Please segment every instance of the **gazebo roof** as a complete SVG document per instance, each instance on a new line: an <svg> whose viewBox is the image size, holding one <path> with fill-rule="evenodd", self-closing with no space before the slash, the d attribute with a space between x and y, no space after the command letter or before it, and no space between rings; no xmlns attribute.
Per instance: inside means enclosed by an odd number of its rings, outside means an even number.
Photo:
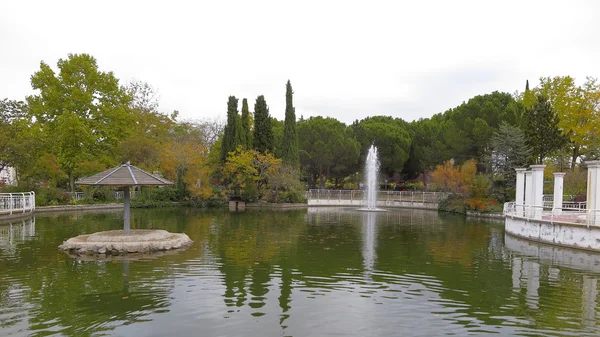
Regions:
<svg viewBox="0 0 600 337"><path fill-rule="evenodd" d="M163 178L158 177L132 165L128 163L107 170L89 177L83 178L77 181L76 184L81 185L112 186L150 186L173 185L175 184Z"/></svg>

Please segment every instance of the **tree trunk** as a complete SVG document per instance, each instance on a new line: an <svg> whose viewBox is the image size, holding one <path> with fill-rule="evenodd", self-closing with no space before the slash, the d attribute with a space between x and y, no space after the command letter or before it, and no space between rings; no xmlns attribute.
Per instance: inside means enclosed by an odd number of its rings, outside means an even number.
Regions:
<svg viewBox="0 0 600 337"><path fill-rule="evenodd" d="M324 184L323 175L322 165L319 165L319 188L322 189L324 188Z"/></svg>
<svg viewBox="0 0 600 337"><path fill-rule="evenodd" d="M571 171L573 172L575 168L576 161L579 156L579 146L574 146L573 151L572 159L571 164Z"/></svg>
<svg viewBox="0 0 600 337"><path fill-rule="evenodd" d="M70 191L73 192L74 192L75 187L74 184L74 177L72 173L73 172L69 172L69 181Z"/></svg>

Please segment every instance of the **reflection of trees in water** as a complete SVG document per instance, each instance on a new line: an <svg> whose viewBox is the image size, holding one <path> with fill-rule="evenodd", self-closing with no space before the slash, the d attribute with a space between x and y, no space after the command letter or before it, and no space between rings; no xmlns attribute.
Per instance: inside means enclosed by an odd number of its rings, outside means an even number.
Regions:
<svg viewBox="0 0 600 337"><path fill-rule="evenodd" d="M85 336L111 330L119 325L145 321L147 316L153 313L167 312L170 305L169 297L174 287L174 269L169 265L180 263L201 252L201 243L195 243L195 248L176 254L165 256L155 263L136 261L78 261L55 249L64 239L78 234L120 228L122 221L118 212L98 213L71 213L64 215L37 216L37 228L38 235L35 239L24 242L11 254L7 256L5 251L0 254L0 264L7 263L10 274L5 276L10 282L0 282L0 307L24 313L0 321L0 327L15 326L27 316L29 329L39 334L55 331L67 336ZM178 212L164 211L160 214L153 212L140 212L137 218L140 227L149 217L154 220L144 224L159 227L186 227L193 235L206 237L210 224L210 218L198 217L186 217L184 213L175 222L168 219Z"/></svg>
<svg viewBox="0 0 600 337"><path fill-rule="evenodd" d="M242 214L236 213L224 214L220 220L216 232L211 235L210 241L211 249L220 259L219 268L223 274L226 289L224 299L227 306L235 306L240 307L247 303L250 308L257 309L252 314L258 316L265 314L259 310L265 305L266 297L276 269L281 271L281 275L291 275L288 265L289 258L295 249L299 234L304 227L303 211L288 211L286 212L250 212ZM284 288L291 293L291 282L282 286L282 292L279 298L280 304L284 312L289 309L289 296ZM288 281L292 278L286 276L281 278Z"/></svg>
<svg viewBox="0 0 600 337"><path fill-rule="evenodd" d="M56 247L62 240L75 234L123 226L118 213L92 214L77 218L60 216L38 218L36 238L17 243L15 252L0 251L0 268L8 267L10 282L0 282L0 307L15 310L16 314L0 316L0 327L11 330L28 317L31 329L39 332L58 331L64 335L77 336L112 330L114 326L147 320L149 314L169 311L175 271L193 274L199 266L189 263L200 258L218 266L225 289L224 300L228 310L250 309L252 315L272 314L268 301L277 298L281 325L284 329L292 308L292 292L334 290L357 292L369 288L371 297L383 296L382 290L373 290L373 283L382 289L401 290L395 296L422 296L423 301L436 301L435 305L445 307L446 312L468 318L463 320L449 315L447 319L471 329L473 324L498 326L511 323L523 329L576 330L596 331L597 278L594 263L587 269L565 264L558 260L545 260L545 254L507 249L501 224L476 221L428 211L402 210L372 215L370 222L367 214L340 209L308 211L227 213L220 211L174 210L133 210L137 228L162 228L172 231L185 231L195 242L189 250L151 262L129 262L129 273L122 262L77 262L56 251ZM405 286L416 285L419 292L404 293ZM533 245L531 252L544 252L542 248ZM591 259L574 257L571 261Z"/></svg>

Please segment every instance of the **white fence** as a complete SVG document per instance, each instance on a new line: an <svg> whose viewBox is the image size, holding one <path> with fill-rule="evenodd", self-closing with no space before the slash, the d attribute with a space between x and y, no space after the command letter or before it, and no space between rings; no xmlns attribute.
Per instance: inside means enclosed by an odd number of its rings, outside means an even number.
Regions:
<svg viewBox="0 0 600 337"><path fill-rule="evenodd" d="M307 192L307 198L309 205L315 205L319 204L324 205L361 205L365 203L366 191L362 190L338 190L312 189ZM405 191L378 191L377 196L377 200L378 204L388 205L401 204L436 204L447 196L447 193L439 192Z"/></svg>
<svg viewBox="0 0 600 337"><path fill-rule="evenodd" d="M570 207L556 208L542 206L522 205L518 205L514 202L509 202L504 204L504 214L508 217L515 217L533 220L541 220L548 221L552 223L556 222L576 224L584 224L587 226L600 226L600 210Z"/></svg>
<svg viewBox="0 0 600 337"><path fill-rule="evenodd" d="M35 192L24 192L22 193L0 193L0 215L10 215L20 213L32 212L35 208Z"/></svg>

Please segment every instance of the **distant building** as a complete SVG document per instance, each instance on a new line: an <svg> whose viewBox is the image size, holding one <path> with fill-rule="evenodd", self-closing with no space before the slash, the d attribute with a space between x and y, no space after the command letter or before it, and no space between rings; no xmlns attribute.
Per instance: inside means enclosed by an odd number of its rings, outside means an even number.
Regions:
<svg viewBox="0 0 600 337"><path fill-rule="evenodd" d="M12 167L7 166L2 170L0 172L0 184L12 185L16 185L16 170Z"/></svg>

